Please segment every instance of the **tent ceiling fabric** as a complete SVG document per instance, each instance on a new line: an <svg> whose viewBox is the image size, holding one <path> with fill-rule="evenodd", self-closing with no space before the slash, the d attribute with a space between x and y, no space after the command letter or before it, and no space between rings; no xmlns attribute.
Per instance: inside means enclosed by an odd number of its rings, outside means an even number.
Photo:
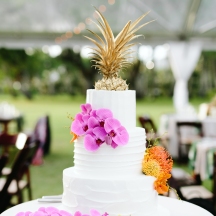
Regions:
<svg viewBox="0 0 216 216"><path fill-rule="evenodd" d="M88 28L94 31L99 31L93 24L87 25L85 22L87 18L96 19L93 14L95 10L92 5L98 8L105 9L103 13L107 19L115 35L123 28L127 21L134 20L146 12L150 11L149 15L142 21L143 23L151 20L155 21L141 29L138 33L144 35L145 39L141 38L143 44L150 44L154 45L164 43L169 41L188 40L197 40L202 42L205 49L216 49L215 41L216 35L216 15L215 11L216 5L216 0L124 0L61 0L0 0L0 7L1 20L0 25L0 47L6 47L39 46L52 44L56 44L55 40L69 31L73 31L81 23L85 23L87 29ZM89 43L83 36L88 34L85 28L80 34L73 34L73 37L67 39L62 41L61 46L69 47L81 43ZM109 2L116 2L110 5Z"/></svg>

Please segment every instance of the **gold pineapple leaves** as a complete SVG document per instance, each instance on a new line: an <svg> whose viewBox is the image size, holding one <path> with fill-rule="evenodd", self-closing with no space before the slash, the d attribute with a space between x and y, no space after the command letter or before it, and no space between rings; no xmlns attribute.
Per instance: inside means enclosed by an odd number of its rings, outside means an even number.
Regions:
<svg viewBox="0 0 216 216"><path fill-rule="evenodd" d="M136 38L142 35L135 35L135 32L146 25L153 21L151 21L143 24L138 27L136 27L138 24L149 12L143 15L133 22L129 21L115 38L109 24L105 18L100 12L100 11L95 8L96 11L100 19L98 23L92 22L97 26L101 33L103 37L103 39L97 34L90 30L87 30L91 33L99 40L97 41L87 36L84 36L96 45L96 48L90 48L94 51L90 54L93 54L93 61L95 62L94 66L103 74L103 79L105 80L110 79L114 79L112 78L118 79L118 73L121 69L125 68L131 64L128 60L128 55L132 53L131 48L135 43L127 44ZM115 86L110 89L107 90L115 90ZM125 90L125 87L122 88Z"/></svg>

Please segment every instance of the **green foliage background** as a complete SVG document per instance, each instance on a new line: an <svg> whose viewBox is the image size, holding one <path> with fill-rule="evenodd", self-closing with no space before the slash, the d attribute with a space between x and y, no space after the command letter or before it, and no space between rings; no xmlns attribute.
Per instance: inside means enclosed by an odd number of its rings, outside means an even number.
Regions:
<svg viewBox="0 0 216 216"><path fill-rule="evenodd" d="M33 55L27 55L25 50L18 50L0 49L0 93L8 93L14 96L22 94L31 99L37 94L55 95L58 94L81 95L85 95L85 89L94 88L94 82L101 76L91 65L90 59L83 59L80 55L80 53L76 53L71 49L67 49L63 50L62 54L55 58L53 58L40 50L34 50ZM126 79L130 89L137 90L137 98L155 98L161 96L172 97L173 93L173 89L175 82L173 75L170 69L156 69L148 70L141 61L135 60L132 66L125 71L121 72L121 76ZM216 86L216 52L203 52L195 70L188 83L189 93L189 97L201 97L212 96L215 94ZM22 84L20 89L14 87L14 82L18 82ZM59 79L52 80L53 75Z"/></svg>

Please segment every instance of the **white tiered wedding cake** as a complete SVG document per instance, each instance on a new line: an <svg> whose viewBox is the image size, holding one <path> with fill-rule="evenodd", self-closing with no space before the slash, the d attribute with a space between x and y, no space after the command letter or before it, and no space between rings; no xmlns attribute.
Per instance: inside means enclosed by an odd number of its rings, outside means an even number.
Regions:
<svg viewBox="0 0 216 216"><path fill-rule="evenodd" d="M102 144L98 150L93 152L86 150L84 146L83 137L79 138L75 141L74 152L74 167L68 168L63 171L63 186L64 188L62 202L71 212L79 211L85 214L89 213L91 209L95 209L102 213L106 212L110 215L117 216L119 215L124 216L154 216L158 215L158 208L162 211L160 215L170 215L162 210L157 203L157 193L153 186L155 178L151 176L147 176L142 173L142 162L145 151L146 138L144 129L136 126L136 108L135 91L131 90L121 91L87 90L87 103L91 104L93 109L107 108L112 111L114 118L118 119L127 130L129 135L129 142L124 146L118 146L113 149L110 145Z"/></svg>
<svg viewBox="0 0 216 216"><path fill-rule="evenodd" d="M134 45L127 43L136 38L135 32L148 23L145 23L138 27L135 26L146 16L144 15L133 22L129 21L118 35L114 38L112 31L108 23L102 14L96 8L96 11L101 20L97 26L103 35L104 40L98 35L90 31L99 41L86 37L94 43L97 47L93 49L93 59L95 66L103 76L102 79L95 83L95 89L87 90L86 104L81 105L81 113L78 113L73 120L71 127L71 132L74 136L72 141L75 141L74 152L74 167L67 168L63 172L63 193L62 202L65 208L75 215L87 215L92 209L96 209L100 213L96 215L111 216L168 216L170 212L158 205L158 193L163 193L168 191L167 179L170 178L170 173L172 165L172 161L165 149L152 145L146 149L146 136L144 128L136 127L136 96L134 90L128 90L128 86L124 80L122 80L118 73L125 67L129 66L128 56L131 52L130 48Z"/></svg>

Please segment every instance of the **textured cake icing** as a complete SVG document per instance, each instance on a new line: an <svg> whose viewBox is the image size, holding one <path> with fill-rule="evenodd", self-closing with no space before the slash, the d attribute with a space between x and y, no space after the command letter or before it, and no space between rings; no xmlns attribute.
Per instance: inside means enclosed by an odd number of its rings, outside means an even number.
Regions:
<svg viewBox="0 0 216 216"><path fill-rule="evenodd" d="M155 215L156 209L155 207L157 202L157 193L153 188L153 184L154 178L150 176L139 175L122 178L120 175L112 176L112 178L96 178L86 177L86 178L77 176L75 172L75 167L73 168L69 168L64 170L63 174L64 178L64 185L63 204L67 206L72 212L79 211L87 214L91 209L95 209L102 213L108 212L110 216L111 215L116 216L120 215L124 216L140 216Z"/></svg>
<svg viewBox="0 0 216 216"><path fill-rule="evenodd" d="M86 102L91 104L94 109L102 108L106 108L111 110L115 118L116 118L120 121L122 125L128 129L131 128L135 128L136 126L136 95L135 97L136 92L134 90L120 91L114 91L98 90L91 89L87 90L87 95Z"/></svg>
<svg viewBox="0 0 216 216"><path fill-rule="evenodd" d="M118 176L125 177L133 175L134 176L141 174L142 166L142 161L145 149L145 133L143 128L128 129L130 139L128 143L124 146L119 146L114 149L107 145L103 145L95 152L90 152L85 149L83 145L83 140L82 138L75 141L74 156L74 165L75 173L82 177L86 177L86 175L95 177L99 178L103 177L109 178L113 178L113 176Z"/></svg>
<svg viewBox="0 0 216 216"><path fill-rule="evenodd" d="M131 90L121 91L87 90L87 97L86 102L91 104L92 109L107 108L111 110L114 117L120 121L122 125L126 128L129 134L129 142L124 146L119 146L115 149L105 144L100 146L98 150L94 152L87 151L84 147L82 136L75 141L74 148L74 167L67 168L63 172L63 195L62 202L64 206L68 208L71 212L80 211L84 214L88 214L91 209L96 209L102 213L108 212L110 215L117 216L119 215L124 216L158 216L157 194L153 186L155 178L151 176L146 176L142 174L142 162L146 148L145 145L146 139L145 130L136 126L136 108L135 91Z"/></svg>

